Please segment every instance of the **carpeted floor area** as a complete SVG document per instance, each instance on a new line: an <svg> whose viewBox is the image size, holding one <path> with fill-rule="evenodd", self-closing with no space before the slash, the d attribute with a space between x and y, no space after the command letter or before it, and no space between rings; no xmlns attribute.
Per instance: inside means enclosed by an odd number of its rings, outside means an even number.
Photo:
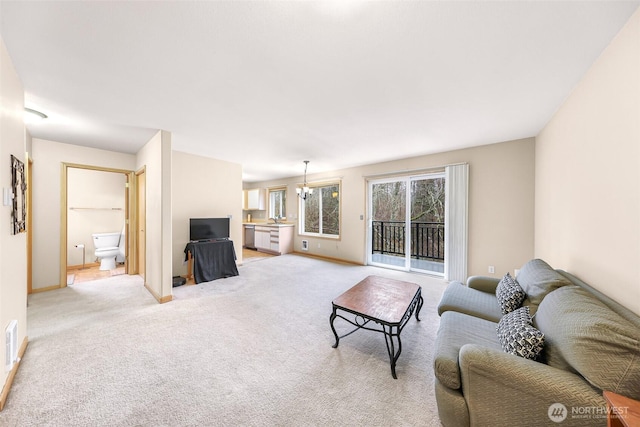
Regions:
<svg viewBox="0 0 640 427"><path fill-rule="evenodd" d="M439 323L436 307L446 283L428 276L362 266L355 266L294 255L284 255L241 266L239 276L196 285L174 288L174 301L158 305L137 276L116 276L29 296L28 333L30 342L0 420L2 426L422 426L440 426L433 391L432 346ZM392 379L384 339L380 333L360 331L342 339L337 350L331 347L335 341L329 325L332 299L371 273L421 284L425 301L418 323L413 317L402 332L402 353L396 366L398 380ZM345 333L349 328L336 322L336 327Z"/></svg>

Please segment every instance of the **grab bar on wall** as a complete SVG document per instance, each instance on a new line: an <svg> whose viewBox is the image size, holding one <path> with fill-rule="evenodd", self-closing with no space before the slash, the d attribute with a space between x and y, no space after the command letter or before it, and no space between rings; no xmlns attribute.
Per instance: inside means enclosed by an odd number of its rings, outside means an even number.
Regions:
<svg viewBox="0 0 640 427"><path fill-rule="evenodd" d="M118 207L108 208L104 208L84 207L70 207L69 210L123 210L123 209Z"/></svg>

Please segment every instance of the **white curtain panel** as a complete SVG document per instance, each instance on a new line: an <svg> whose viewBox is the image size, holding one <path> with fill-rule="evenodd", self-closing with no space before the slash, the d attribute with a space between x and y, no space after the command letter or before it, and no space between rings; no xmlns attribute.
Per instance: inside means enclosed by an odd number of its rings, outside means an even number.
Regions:
<svg viewBox="0 0 640 427"><path fill-rule="evenodd" d="M445 194L446 199L445 208L445 260L444 279L450 281L459 281L465 283L467 275L467 246L468 224L468 164L445 166Z"/></svg>

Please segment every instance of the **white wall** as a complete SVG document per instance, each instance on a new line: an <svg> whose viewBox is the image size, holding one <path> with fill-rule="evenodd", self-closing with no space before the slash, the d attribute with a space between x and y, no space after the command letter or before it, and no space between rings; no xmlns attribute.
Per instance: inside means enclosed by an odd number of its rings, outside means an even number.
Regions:
<svg viewBox="0 0 640 427"><path fill-rule="evenodd" d="M468 271L470 275L488 275L488 265L495 266L495 277L500 277L507 271L512 272L533 257L534 213L534 138L524 139L376 164L318 174L308 174L308 182L339 178L343 181L341 198L342 220L341 240L336 240L303 237L309 241L309 249L307 253L359 263L366 263L366 221L359 219L362 214L366 219L366 177L391 173L405 174L409 171L436 167L465 162L469 163L470 182L469 195L469 246ZM298 216L298 198L295 192L296 185L302 183L302 175L298 178L247 184L246 188L288 186L287 199L288 222L296 221L290 215ZM301 236L296 235L294 245L295 251L301 251ZM313 161L308 170L313 171Z"/></svg>
<svg viewBox="0 0 640 427"><path fill-rule="evenodd" d="M135 170L135 155L108 151L33 138L32 142L33 156L33 291L60 286L60 253L61 237L60 233L61 185L62 163L70 163L126 170Z"/></svg>
<svg viewBox="0 0 640 427"><path fill-rule="evenodd" d="M242 263L242 166L239 164L173 151L172 156L172 195L173 247L173 275L186 275L187 267L184 263L184 249L189 240L189 218L208 217L226 217L231 214L230 227L230 237L233 241L238 262Z"/></svg>
<svg viewBox="0 0 640 427"><path fill-rule="evenodd" d="M0 206L0 330L3 336L5 329L12 320L18 320L18 345L21 346L26 341L27 321L26 236L26 232L15 235L11 234L11 206L5 206ZM11 188L10 154L25 162L25 127L23 122L24 100L24 94L22 84L13 65L2 39L0 38L0 113L0 184L1 188ZM5 370L6 341L3 337L0 341L0 388L4 389L9 375Z"/></svg>
<svg viewBox="0 0 640 427"><path fill-rule="evenodd" d="M136 156L136 171L145 168L146 184L146 219L145 232L146 240L145 287L161 302L171 301L172 289L171 254L172 244L171 211L172 207L171 180L172 173L171 166L171 133L164 131L160 131L149 140Z"/></svg>
<svg viewBox="0 0 640 427"><path fill-rule="evenodd" d="M121 232L125 222L125 193L126 175L122 173L75 168L68 168L67 201L68 206L67 219L67 266L82 266L83 250L74 247L79 244L85 245L86 263L96 262L94 245L92 237L93 233Z"/></svg>
<svg viewBox="0 0 640 427"><path fill-rule="evenodd" d="M573 92L536 139L535 254L555 267L568 270L640 315L640 8L593 65Z"/></svg>

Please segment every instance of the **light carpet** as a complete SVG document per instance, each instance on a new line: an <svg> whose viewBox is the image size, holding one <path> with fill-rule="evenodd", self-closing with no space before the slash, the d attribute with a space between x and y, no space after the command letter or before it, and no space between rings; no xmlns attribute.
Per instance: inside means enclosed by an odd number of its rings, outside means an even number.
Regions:
<svg viewBox="0 0 640 427"><path fill-rule="evenodd" d="M351 265L286 254L239 267L240 276L174 289L174 301L160 305L144 288L138 276L117 276L29 296L28 333L30 342L0 420L3 426L439 426L433 387L432 346L439 323L436 308L446 283L428 276L364 266ZM383 334L361 330L342 339L337 349L332 348L334 340L329 323L332 299L371 274L418 283L423 289L424 303L418 323L413 316L402 332L402 352L396 367L398 379L392 379ZM340 334L350 328L335 321Z"/></svg>

